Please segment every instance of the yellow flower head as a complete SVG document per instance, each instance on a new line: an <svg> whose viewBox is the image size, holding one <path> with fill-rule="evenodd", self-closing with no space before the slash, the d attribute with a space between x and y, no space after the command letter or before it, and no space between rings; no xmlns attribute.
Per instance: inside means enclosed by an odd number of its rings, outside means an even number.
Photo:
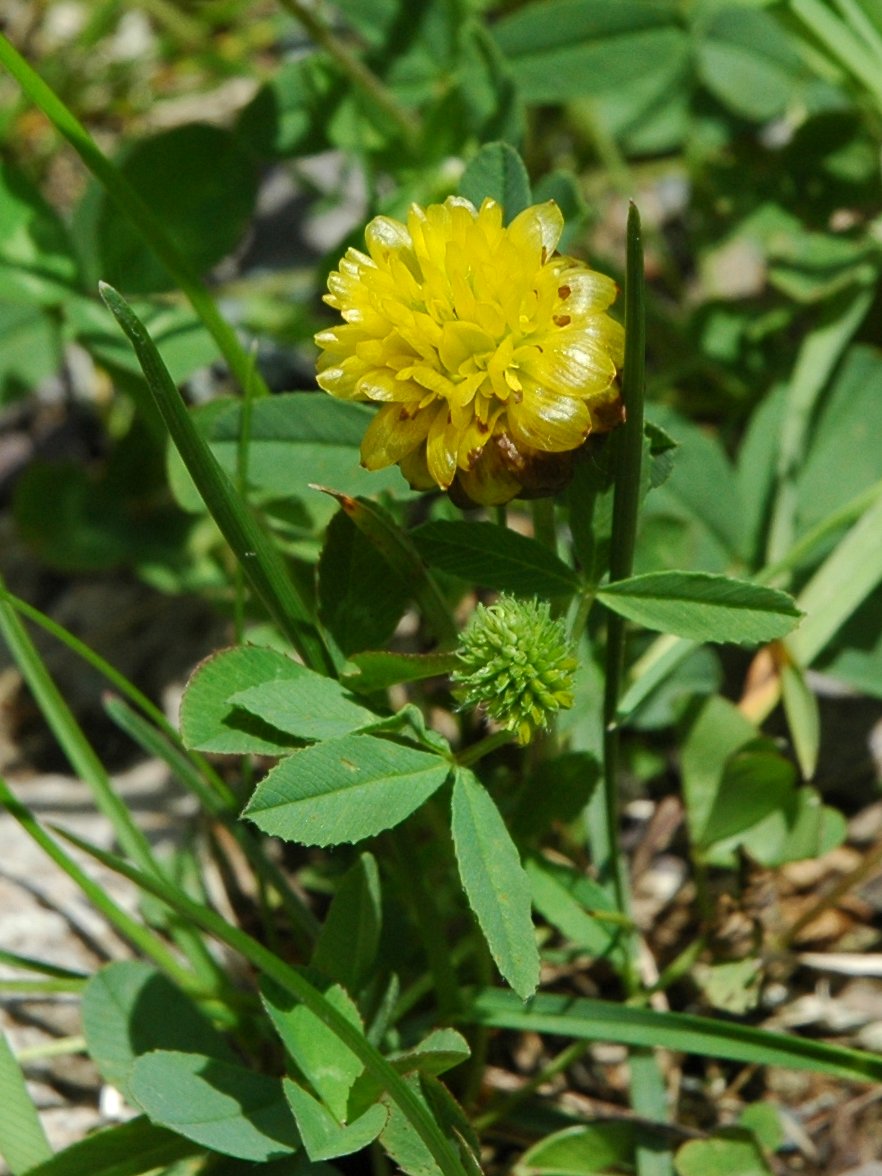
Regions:
<svg viewBox="0 0 882 1176"><path fill-rule="evenodd" d="M411 208L406 224L380 215L366 226L367 255L351 247L330 277L326 302L341 313L345 323L319 333L318 384L341 399L380 403L360 447L363 466L374 471L397 462L413 487L450 489L458 499L487 505L505 503L516 495L550 493L568 478L566 455L579 448L591 432L606 432L622 419L616 376L623 357L623 329L606 312L618 292L614 282L578 260L554 253L564 222L554 201L528 208L504 228L501 206L488 197L477 211L468 200L451 196L442 204Z"/></svg>

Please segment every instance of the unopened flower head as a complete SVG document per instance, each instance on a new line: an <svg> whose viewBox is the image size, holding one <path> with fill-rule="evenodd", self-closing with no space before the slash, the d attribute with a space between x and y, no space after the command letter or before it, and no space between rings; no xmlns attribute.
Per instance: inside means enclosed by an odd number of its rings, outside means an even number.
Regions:
<svg viewBox="0 0 882 1176"><path fill-rule="evenodd" d="M505 227L501 205L487 198L478 210L464 198L450 197L442 204L411 208L406 224L382 215L366 226L367 254L351 247L330 277L326 302L341 313L344 323L319 333L318 385L336 397L380 404L360 447L363 465L375 470L397 463L413 487L449 489L460 500L488 505L504 503L519 494L551 493L566 481L569 457L591 433L608 431L622 419L617 378L623 355L623 328L606 313L617 294L615 282L579 261L554 253L564 224L554 200L527 208Z"/></svg>
<svg viewBox="0 0 882 1176"><path fill-rule="evenodd" d="M539 729L546 728L557 711L573 705L573 681L577 664L567 639L563 620L550 617L549 603L503 595L491 606L478 605L460 639L456 652L462 667L451 675L466 706L479 706L502 727L515 732L521 745L528 743Z"/></svg>

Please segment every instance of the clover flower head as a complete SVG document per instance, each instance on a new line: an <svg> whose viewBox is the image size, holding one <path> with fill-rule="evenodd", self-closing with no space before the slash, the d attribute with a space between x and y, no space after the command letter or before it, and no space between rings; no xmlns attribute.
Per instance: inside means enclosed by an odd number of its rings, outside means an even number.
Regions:
<svg viewBox="0 0 882 1176"><path fill-rule="evenodd" d="M330 277L326 301L345 321L319 333L318 384L341 399L376 402L380 406L360 446L363 466L371 470L397 464L415 489L447 489L460 503L501 504L515 497L552 493L568 480L570 458L590 434L609 431L622 417L617 378L623 355L623 328L606 313L618 293L614 282L582 262L555 252L564 221L554 200L527 208L504 227L501 206L488 197L478 210L464 198L450 197L442 204L412 207L405 223L380 215L366 226L367 254L351 247Z"/></svg>
<svg viewBox="0 0 882 1176"><path fill-rule="evenodd" d="M478 605L461 636L456 652L462 667L450 675L466 706L479 706L505 729L515 732L521 745L530 742L538 730L546 728L557 711L573 705L573 681L577 664L567 639L563 619L551 618L548 602L525 600L503 594L490 606Z"/></svg>

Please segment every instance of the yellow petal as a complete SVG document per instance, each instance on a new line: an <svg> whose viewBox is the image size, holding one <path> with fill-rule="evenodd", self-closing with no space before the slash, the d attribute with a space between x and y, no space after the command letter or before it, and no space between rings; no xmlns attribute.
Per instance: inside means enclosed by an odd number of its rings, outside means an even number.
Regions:
<svg viewBox="0 0 882 1176"><path fill-rule="evenodd" d="M421 400L425 390L412 381L399 379L393 372L382 368L371 368L358 379L358 392L360 397L379 402L395 402L411 405Z"/></svg>
<svg viewBox="0 0 882 1176"><path fill-rule="evenodd" d="M458 432L452 424L447 404L442 402L435 411L426 441L426 456L429 470L435 483L443 489L448 489L456 473Z"/></svg>
<svg viewBox="0 0 882 1176"><path fill-rule="evenodd" d="M413 244L407 227L401 222L385 216L377 216L369 223L365 231L365 239L370 255L374 262L380 263L385 261L391 252L412 250Z"/></svg>
<svg viewBox="0 0 882 1176"><path fill-rule="evenodd" d="M519 349L515 354L515 359L521 369L547 390L565 397L586 397L606 391L616 376L616 365L607 351L593 343L583 332L566 330L555 334L553 347Z"/></svg>
<svg viewBox="0 0 882 1176"><path fill-rule="evenodd" d="M338 362L331 355L322 355L319 360L317 368L317 382L320 388L337 398L352 400L362 399L358 390L358 382L364 371L364 365L354 356L349 356Z"/></svg>
<svg viewBox="0 0 882 1176"><path fill-rule="evenodd" d="M470 322L452 321L444 324L438 356L445 368L452 372L457 372L476 357L495 350L494 339L478 326Z"/></svg>
<svg viewBox="0 0 882 1176"><path fill-rule="evenodd" d="M550 200L542 204L531 206L524 210L513 219L507 229L510 240L520 249L537 253L537 263L541 263L554 252L563 229L563 217L555 201Z"/></svg>
<svg viewBox="0 0 882 1176"><path fill-rule="evenodd" d="M368 427L361 444L361 462L368 470L379 470L399 461L408 453L424 441L432 419L432 410L422 410L411 416L405 408L394 403L381 407Z"/></svg>
<svg viewBox="0 0 882 1176"><path fill-rule="evenodd" d="M575 317L605 311L617 297L618 288L615 282L605 275L581 265L570 265L558 271L554 276L558 296L561 302L559 311Z"/></svg>
<svg viewBox="0 0 882 1176"><path fill-rule="evenodd" d="M550 391L531 381L526 385L521 403L510 402L506 414L509 431L517 442L535 449L548 452L561 452L577 448L583 443L591 428L591 420L588 408L582 400Z"/></svg>

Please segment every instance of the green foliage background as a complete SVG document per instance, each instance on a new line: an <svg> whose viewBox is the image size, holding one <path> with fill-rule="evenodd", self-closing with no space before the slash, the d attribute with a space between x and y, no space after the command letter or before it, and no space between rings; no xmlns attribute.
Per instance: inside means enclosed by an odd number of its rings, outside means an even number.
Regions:
<svg viewBox="0 0 882 1176"><path fill-rule="evenodd" d="M51 1158L10 1053L0 1052L0 1088L21 1111L0 1145L16 1175L309 1171L370 1147L415 1176L476 1169L475 1127L489 1130L493 1170L506 1167L519 1101L475 1102L488 1027L572 1038L560 1068L594 1039L632 1048L632 1102L645 1124L576 1121L546 1107L519 1140L518 1174L603 1171L768 1173L781 1128L750 1106L735 1126L681 1146L664 1132L668 1109L647 1049L668 1046L731 1062L810 1068L848 1080L879 1080L877 1058L683 1011L659 1015L635 981L610 816L598 786L611 718L623 729L622 762L637 791L667 788L668 756L675 758L701 912L697 944L672 962L667 985L684 978L701 951L751 992L765 959L716 960L706 905L713 872L813 858L843 842L846 820L815 778L823 731L809 670L882 699L882 379L877 288L882 256L882 9L877 0L343 0L324 10L292 0L104 0L71 6L71 25L52 1L14 6L0 55L0 407L12 415L62 382L99 422L104 450L93 464L34 462L15 484L12 507L18 531L46 568L69 575L130 568L163 593L200 592L231 618L231 631L264 642L219 652L193 676L182 711L182 738L125 682L114 718L143 749L162 755L231 833L268 894L259 936L228 925L145 842L48 676L18 617L53 625L2 591L2 633L69 758L115 825L124 860L107 858L161 907L138 924L83 880L93 902L149 962L115 963L85 984L84 1034L98 1068L146 1116ZM615 470L607 447L579 466L563 507L560 552L529 538L414 495L395 469L368 476L357 461L367 409L316 396L312 371L325 277L370 219L453 194L500 199L509 218L533 201L556 198L568 221L563 247L625 282L627 199L642 209L646 263L647 423L635 562L608 584ZM474 587L572 603L583 667L553 755L514 770L502 757L481 780L468 746L458 754L412 702L386 714L386 687L433 681L446 672L458 605ZM632 1004L544 992L523 1008L539 979L540 954L547 964L604 960ZM370 845L299 858L300 880L329 903L323 924L279 870L257 831L310 847ZM630 620L626 681L604 711L602 645ZM752 655L720 644L766 645L775 689L736 707ZM202 753L279 759L251 792L248 771L233 787ZM234 989L202 935L239 953L261 979L245 996ZM384 648L413 601L436 652ZM2 785L4 804L72 877L78 867ZM693 996L704 1013L722 1005L720 973ZM298 966L270 950L280 911ZM783 742L760 728L781 701ZM54 981L80 992L87 978L65 974ZM490 959L517 995L493 986ZM465 1111L438 1079L448 1070Z"/></svg>

